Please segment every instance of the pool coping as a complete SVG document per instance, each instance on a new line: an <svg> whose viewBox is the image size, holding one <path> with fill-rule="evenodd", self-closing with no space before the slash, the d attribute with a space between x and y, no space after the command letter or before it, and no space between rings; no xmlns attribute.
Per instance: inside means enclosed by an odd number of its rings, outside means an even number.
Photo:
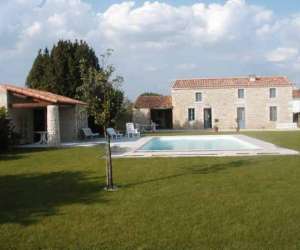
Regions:
<svg viewBox="0 0 300 250"><path fill-rule="evenodd" d="M136 151L153 138L160 137L165 137L163 136L149 136L140 138L139 140L127 143L117 142L112 143L112 158L136 158L159 157L207 157L211 156L215 157L234 156L248 156L271 155L299 155L299 152L295 150L280 147L276 145L259 139L244 135L229 134L225 135L193 135L198 137L209 136L231 136L235 138L249 143L259 148L256 149L244 150L236 150L232 151L226 150L213 150L185 151Z"/></svg>

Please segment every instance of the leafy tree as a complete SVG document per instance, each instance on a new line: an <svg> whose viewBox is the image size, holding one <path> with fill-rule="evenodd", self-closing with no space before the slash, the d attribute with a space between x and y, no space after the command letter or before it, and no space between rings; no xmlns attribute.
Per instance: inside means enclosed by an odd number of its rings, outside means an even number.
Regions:
<svg viewBox="0 0 300 250"><path fill-rule="evenodd" d="M34 61L32 68L27 78L27 82L30 82L30 87L38 89L45 90L53 91L54 83L53 74L53 70L49 53L47 47L44 51L40 50L39 51L37 56L35 60Z"/></svg>
<svg viewBox="0 0 300 250"><path fill-rule="evenodd" d="M109 49L106 54L102 56L102 61L101 70L98 70L93 67L87 69L82 61L81 68L81 77L83 84L77 88L77 92L88 105L88 111L94 118L96 124L102 127L106 135L106 129L113 124L120 113L122 109L123 98L123 92L119 89L119 85L124 80L120 77L114 75L115 70L113 66L106 64L106 59L110 56L111 52ZM110 143L110 137L106 136L107 141L106 174L107 183L106 190L112 190L115 188L113 184L113 176Z"/></svg>
<svg viewBox="0 0 300 250"><path fill-rule="evenodd" d="M98 70L100 69L98 59L94 51L86 42L82 41L78 42L77 40L74 42L61 40L56 44L54 45L50 53L47 48L43 51L39 50L38 54L28 75L26 81L26 85L32 88L50 91L59 94L71 97L75 97L77 88L82 85L82 82L80 70L80 66L87 68L85 69L92 67Z"/></svg>
<svg viewBox="0 0 300 250"><path fill-rule="evenodd" d="M106 61L111 54L109 49L106 54L101 56L102 58L102 64L100 69L98 69L91 67L87 69L84 62L81 63L81 79L83 83L76 90L78 95L84 101L88 104L88 113L93 116L96 124L104 129L110 126L115 125L117 117L119 116L122 111L122 105L124 98L124 94L119 88L120 84L123 80L123 78L119 76L114 76L115 68L111 65L107 65Z"/></svg>
<svg viewBox="0 0 300 250"><path fill-rule="evenodd" d="M125 125L127 122L131 122L133 117L133 104L129 99L125 98L124 98L122 106L121 105L121 110L119 111L119 115L116 117L115 126L118 130L124 130L126 129Z"/></svg>

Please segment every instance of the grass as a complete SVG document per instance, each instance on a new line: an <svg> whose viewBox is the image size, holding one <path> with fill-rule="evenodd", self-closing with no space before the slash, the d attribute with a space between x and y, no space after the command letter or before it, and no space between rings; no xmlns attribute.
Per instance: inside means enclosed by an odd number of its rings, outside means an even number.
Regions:
<svg viewBox="0 0 300 250"><path fill-rule="evenodd" d="M0 156L0 249L7 249L229 249L300 249L300 156L273 156L210 158L172 158L120 159L114 160L114 179L120 189L116 192L103 192L105 180L105 162L102 158L103 151L102 147L52 150L17 151L13 154ZM293 149L300 150L300 132L249 132L246 134L259 138Z"/></svg>

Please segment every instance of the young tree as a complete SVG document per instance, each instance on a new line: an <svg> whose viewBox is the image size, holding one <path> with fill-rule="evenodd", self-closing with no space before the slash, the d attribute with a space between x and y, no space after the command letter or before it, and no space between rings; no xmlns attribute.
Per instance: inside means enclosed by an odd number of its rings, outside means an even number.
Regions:
<svg viewBox="0 0 300 250"><path fill-rule="evenodd" d="M123 93L119 87L123 80L123 78L119 76L115 76L115 68L111 65L109 65L106 63L112 51L108 51L105 55L102 55L102 61L101 68L97 69L92 67L86 69L84 62L82 62L80 67L81 71L81 75L82 85L76 89L77 96L88 104L87 107L89 114L94 117L96 124L101 127L105 130L108 127L114 125L116 119L119 115L122 110L122 105L124 97Z"/></svg>
<svg viewBox="0 0 300 250"><path fill-rule="evenodd" d="M116 76L114 74L115 70L112 65L107 65L106 61L110 55L111 51L109 51L104 55L102 57L102 64L100 70L91 67L87 69L83 61L81 65L81 77L83 84L77 88L77 93L88 105L88 113L93 116L96 124L102 127L105 133L107 140L107 187L108 191L114 189L112 174L112 167L110 145L110 137L106 134L106 130L115 120L118 116L122 106L123 98L123 92L119 88L120 84L123 80L122 77Z"/></svg>

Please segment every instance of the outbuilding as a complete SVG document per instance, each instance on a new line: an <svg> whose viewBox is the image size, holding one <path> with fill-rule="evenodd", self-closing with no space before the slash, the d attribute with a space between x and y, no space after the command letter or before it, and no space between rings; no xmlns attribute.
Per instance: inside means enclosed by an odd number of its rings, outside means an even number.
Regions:
<svg viewBox="0 0 300 250"><path fill-rule="evenodd" d="M0 84L0 107L5 107L7 111L16 132L20 134L22 144L34 143L35 142L47 143L50 145L58 145L62 142L77 140L80 135L81 128L87 127L87 117L86 104L81 101L64 96L58 95L50 92L16 86L8 84Z"/></svg>
<svg viewBox="0 0 300 250"><path fill-rule="evenodd" d="M149 95L151 96L145 95L140 95L136 100L134 106L133 115L133 119L135 123L144 128L151 127L151 123L156 123L156 128L161 129L172 129L172 100L171 96Z"/></svg>

